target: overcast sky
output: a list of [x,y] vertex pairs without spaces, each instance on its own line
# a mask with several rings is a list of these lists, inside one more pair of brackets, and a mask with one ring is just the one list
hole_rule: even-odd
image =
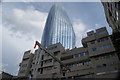
[[111,29],[108,25],[106,21],[103,8],[101,3],[97,2],[65,2],[61,2],[57,3],[49,2],[43,3],[45,2],[31,2],[33,3],[27,2],[13,2],[15,3],[9,2],[6,2],[2,3],[2,25],[0,25],[0,30],[2,30],[2,34],[0,34],[1,37],[2,35],[2,47],[1,45],[2,49],[1,53],[2,53],[2,67],[4,71],[14,75],[17,75],[19,66],[18,66],[22,59],[23,55],[25,51],[30,49],[34,52],[33,46],[36,40],[41,41],[41,38],[44,27],[48,13],[52,5],[57,4],[61,5],[65,10],[73,23],[73,27],[76,34],[76,46],[78,47],[82,46],[81,43],[81,39],[86,36],[86,32],[91,31],[89,30],[94,30],[98,28],[106,26],[109,31],[109,33],[111,33]]

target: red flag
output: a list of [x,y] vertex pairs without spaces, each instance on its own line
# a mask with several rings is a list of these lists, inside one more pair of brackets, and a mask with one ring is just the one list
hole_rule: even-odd
[[34,48],[36,48],[36,44],[37,45],[35,42]]

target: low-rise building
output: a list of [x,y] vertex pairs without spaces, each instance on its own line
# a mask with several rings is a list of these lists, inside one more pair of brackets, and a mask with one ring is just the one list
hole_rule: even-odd
[[18,74],[18,78],[28,78],[30,75],[31,70],[30,70],[32,66],[32,62],[34,54],[30,51],[32,50],[29,50],[25,52],[21,63],[18,65],[20,66]]
[[76,48],[69,50],[68,48],[67,50],[59,43],[54,44],[47,47],[46,48],[51,54],[62,62],[65,66],[71,70],[69,71],[65,71],[65,67],[59,63],[43,50],[40,49],[40,48],[35,51],[32,63],[31,65],[32,65],[31,69],[29,69],[31,73],[32,74],[30,74],[32,78],[114,78],[118,77],[118,73],[120,72],[119,68],[120,66],[120,62],[118,56],[114,47],[111,39],[105,27],[101,28],[100,28],[95,31],[91,31],[87,33],[87,37],[83,38],[82,41],[83,47]]
[[0,71],[0,80],[11,80],[14,76],[10,74],[3,71]]
[[104,0],[101,0],[103,5],[106,18],[107,21],[109,25],[113,30],[113,32],[120,32],[120,1],[118,0],[114,1],[116,0],[111,1],[113,0],[107,0],[107,2],[104,2]]
[[107,2],[104,2],[104,0],[101,0],[103,5],[106,18],[107,21],[109,25],[112,29],[112,33],[111,38],[113,43],[116,50],[116,52],[119,56],[118,56],[120,60],[120,2],[119,0],[114,1],[116,0],[107,0]]

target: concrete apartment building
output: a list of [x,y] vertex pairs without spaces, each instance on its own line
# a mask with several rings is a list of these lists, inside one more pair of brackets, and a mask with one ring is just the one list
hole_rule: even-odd
[[4,79],[2,80],[9,79],[13,79],[14,76],[10,74],[3,71],[0,71],[0,80]]
[[120,58],[120,53],[119,55],[120,51],[120,1],[118,0],[119,1],[116,0],[116,3],[115,0],[108,0],[108,2],[104,2],[104,0],[103,0],[102,4],[103,4],[105,14],[106,18],[106,19],[110,27],[112,28],[113,32],[111,36],[112,41],[116,50],[116,52],[119,56],[119,60]]
[[18,78],[28,78],[30,75],[30,71],[32,70],[30,70],[32,66],[32,62],[34,54],[30,51],[32,50],[29,50],[24,53],[22,61],[19,65],[20,66],[18,74]]
[[119,64],[120,62],[118,56],[115,51],[115,49],[112,43],[112,41],[105,27],[102,28],[96,30],[96,32],[94,32],[92,31],[87,33],[87,37],[82,40],[83,46],[87,48],[89,53],[89,57],[91,60],[93,70],[91,71],[94,71],[94,78],[112,78],[118,75],[119,70],[120,64]]
[[[103,0],[102,4],[103,4],[104,10],[106,17],[106,19],[109,25],[113,30],[113,32],[120,32],[120,1],[119,0],[115,2],[114,0],[112,1],[113,0],[108,0],[108,2],[104,2],[104,0]],[[101,1],[102,1],[102,0],[101,0]]]
[[[69,50],[64,49],[64,47],[59,43],[51,45],[45,48],[50,51],[49,52],[64,63],[71,71],[62,71],[60,70],[65,68],[62,66],[55,60],[49,55],[45,53],[45,51],[38,49],[35,51],[34,56],[31,61],[32,61],[32,66],[33,67],[29,68],[27,72],[30,72],[29,76],[30,76],[33,78],[114,78],[118,77],[118,73],[120,72],[119,68],[120,66],[120,62],[118,56],[115,51],[115,49],[112,43],[110,36],[107,31],[105,27],[98,29],[94,32],[95,31],[91,31],[87,33],[87,37],[83,38],[82,41],[83,47],[76,48]],[[20,71],[19,72],[18,76],[20,76]],[[22,61],[21,65],[22,65],[24,61]],[[22,69],[20,65],[20,70],[21,70]],[[31,63],[27,63],[30,65]],[[27,69],[27,68],[28,67],[24,68]],[[26,75],[28,74],[23,74]],[[24,60],[24,57],[23,58]]]

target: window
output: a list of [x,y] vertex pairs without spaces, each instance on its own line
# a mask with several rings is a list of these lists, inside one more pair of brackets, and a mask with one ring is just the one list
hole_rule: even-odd
[[113,65],[113,62],[111,62],[109,63],[105,64],[108,66]]
[[106,55],[97,57],[96,60],[100,60],[107,59],[111,58],[115,56],[114,54],[108,54]]
[[108,40],[108,37],[104,38],[101,38],[96,41],[101,42]]
[[85,54],[85,56],[89,55],[88,51],[86,51]]
[[92,41],[89,43],[94,44],[95,44],[95,41]]
[[107,58],[109,59],[111,55],[106,55],[104,58],[108,59]]
[[110,7],[109,3],[107,3],[108,7]]
[[106,44],[108,45],[103,45],[98,48],[101,50],[106,49],[111,47],[113,45],[110,44]]
[[40,68],[38,68],[38,72],[40,72]]
[[45,70],[52,70],[52,66],[51,67],[47,67],[43,69]]
[[94,74],[87,74],[85,75],[75,76],[75,79],[80,78],[90,78],[94,76]]
[[80,54],[75,54],[74,56],[75,58],[80,56],[78,55]]
[[67,67],[69,67],[69,68],[74,66],[72,65],[74,64],[68,64]]
[[103,65],[96,65],[97,68],[103,67]]
[[84,65],[91,64],[91,63],[90,59],[89,61],[80,62],[76,64],[77,66],[80,65]]
[[96,51],[97,50],[94,46],[94,48],[92,48],[92,51]]
[[25,73],[25,70],[20,70],[20,73]]
[[71,67],[84,65],[91,64],[91,61],[90,60],[86,60],[88,61],[74,63],[65,65],[70,68]]
[[43,74],[43,67],[40,71],[40,74]]
[[52,61],[57,62],[55,59]]
[[116,56],[113,54],[107,55],[111,58]]
[[80,57],[84,56],[84,52],[83,52],[79,54],[79,58]]
[[99,60],[99,57],[98,57],[96,58],[95,59],[95,60]]
[[94,34],[92,33],[90,34],[88,34],[88,36],[92,36]]
[[111,71],[101,72],[96,73],[96,75],[101,75],[106,74],[119,72],[119,70],[115,70]]
[[105,31],[99,31],[98,33],[99,35],[104,34],[107,32]]
[[115,73],[120,71],[117,70],[112,70],[114,71],[110,71],[110,73]]
[[65,72],[63,72],[63,76],[65,76]]
[[27,67],[27,64],[22,64],[22,67]]
[[55,56],[59,55],[57,54],[60,53],[60,51],[56,51],[55,53],[54,51],[54,56]]
[[112,65],[119,64],[118,62],[109,62],[109,63],[98,65],[96,65],[97,68],[102,67],[108,66]]
[[108,66],[118,64],[120,64],[120,62],[112,62],[105,64]]
[[48,50],[52,50],[57,48],[57,46],[53,46],[53,47],[48,48]]
[[26,61],[30,58],[23,58],[23,61]]
[[45,53],[45,56],[49,57],[50,55],[47,53]]
[[38,60],[40,56],[38,53],[37,60]]
[[108,72],[99,72],[95,75],[99,75],[106,74]]
[[61,61],[71,59],[73,58],[73,55],[72,55],[70,56],[69,56],[61,58]]
[[76,64],[77,66],[82,65],[83,65],[83,62],[80,62]]
[[101,64],[104,66],[106,66],[106,64]]
[[44,63],[48,63],[52,62],[52,59],[51,59],[44,61]]
[[82,63],[84,63],[84,65],[89,64],[92,62],[90,61],[86,61]]
[[85,56],[89,55],[88,51],[84,51],[86,52],[79,53],[74,55],[74,58],[79,57]]
[[109,16],[112,16],[112,14],[108,8]]
[[55,65],[53,68],[56,69],[60,66]]
[[64,54],[69,54],[67,52],[63,52],[65,53],[61,53]]
[[118,11],[116,11],[116,18],[118,21]]

